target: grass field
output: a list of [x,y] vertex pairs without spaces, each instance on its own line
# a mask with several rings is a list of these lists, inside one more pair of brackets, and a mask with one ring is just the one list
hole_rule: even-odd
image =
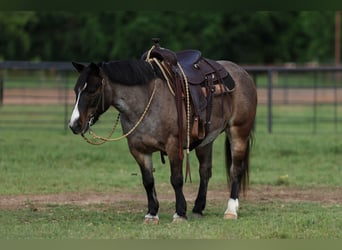
[[[215,143],[212,178],[209,185],[207,206],[204,218],[197,220],[190,215],[187,223],[175,224],[171,223],[174,210],[174,196],[169,180],[170,173],[168,165],[160,162],[159,154],[154,155],[155,176],[160,206],[160,225],[146,225],[142,224],[146,209],[146,200],[138,167],[129,153],[125,140],[100,146],[92,146],[84,142],[82,138],[64,130],[66,113],[68,118],[73,107],[42,105],[0,105],[0,239],[342,239],[342,129],[340,104],[316,105],[278,104],[273,106],[273,134],[267,134],[267,107],[259,104],[255,140],[251,156],[250,191],[240,199],[239,219],[235,221],[226,221],[222,219],[228,197],[223,154],[224,136],[220,137]],[[52,72],[21,73],[7,71],[5,75],[5,89],[24,89],[32,90],[44,88],[61,89],[61,84],[69,89],[73,88],[77,73],[62,75]],[[274,88],[335,86],[334,74],[285,74],[273,75]],[[195,198],[199,180],[195,155],[191,153],[192,183],[185,183],[184,190],[190,213]],[[96,126],[96,131],[103,135],[109,132],[115,118],[112,113],[107,113]],[[257,87],[265,87],[269,84],[267,75],[258,75]],[[226,246],[231,248],[235,241],[228,241]],[[172,242],[161,247],[175,247]],[[57,91],[53,98],[59,98]],[[276,243],[278,248],[284,243]],[[253,241],[253,249],[257,242]],[[325,243],[321,248],[328,247]]]
[[[317,107],[318,120],[314,128],[312,123],[313,119],[312,106],[274,106],[274,134],[268,134],[266,124],[267,110],[265,106],[259,106],[254,144],[251,156],[250,192],[239,201],[241,207],[238,221],[226,221],[222,219],[228,197],[223,154],[224,136],[220,136],[214,145],[213,176],[209,185],[208,203],[204,218],[200,220],[192,218],[190,212],[188,222],[176,225],[171,223],[174,210],[173,190],[169,182],[170,171],[168,165],[162,165],[158,154],[154,154],[154,163],[157,192],[160,199],[160,226],[147,226],[142,224],[146,208],[146,200],[138,167],[130,154],[125,140],[100,146],[90,146],[80,137],[64,131],[64,107],[58,106],[12,106],[0,107],[0,239],[189,239],[303,239],[342,239],[342,203],[341,199],[342,187],[342,135],[339,131],[341,122],[328,123],[340,109],[327,105]],[[191,152],[192,179],[194,183],[186,183],[184,189],[188,204],[188,211],[191,211],[199,180],[195,155]],[[96,131],[103,135],[109,132],[115,117],[113,112],[107,112],[95,127]]]
[[[110,206],[101,204],[84,207],[68,205],[62,205],[56,206],[48,205],[42,210],[34,211],[29,209],[14,211],[1,211],[0,217],[1,223],[0,233],[2,238],[19,239],[64,239],[68,238],[85,239],[216,239],[321,239],[332,239],[341,238],[341,207],[336,205],[327,207],[317,204],[308,203],[294,204],[284,204],[280,202],[261,204],[245,203],[240,213],[240,219],[236,221],[223,221],[222,216],[222,206],[218,204],[211,204],[207,209],[207,216],[201,220],[190,219],[185,223],[172,225],[170,215],[173,211],[173,205],[169,202],[160,203],[163,207],[160,214],[162,219],[159,225],[146,225],[142,224],[141,210],[136,208],[143,204],[132,201],[127,201],[119,204],[114,204]],[[126,212],[121,207],[126,207]]]
[[[5,239],[89,239],[148,238],[197,239],[201,238],[220,239],[274,239],[284,238],[331,239],[342,238],[342,215],[341,202],[325,202],[306,200],[302,197],[298,197],[300,202],[278,199],[268,199],[266,190],[264,200],[242,199],[239,221],[224,221],[222,217],[226,204],[226,197],[210,199],[203,220],[196,220],[190,217],[187,223],[176,225],[171,223],[171,218],[174,211],[174,201],[169,180],[169,167],[161,164],[158,153],[154,158],[156,172],[157,192],[162,197],[160,214],[161,222],[159,226],[148,226],[141,224],[146,208],[145,197],[138,168],[128,151],[125,140],[100,146],[92,146],[85,143],[81,137],[66,133],[53,131],[19,130],[7,128],[0,133],[0,199],[14,199],[25,194],[25,201],[13,208],[0,208],[0,238]],[[251,188],[255,187],[279,190],[279,186],[284,190],[290,189],[321,190],[340,192],[341,188],[342,136],[333,134],[298,134],[294,135],[257,132],[251,158]],[[127,195],[127,199],[115,201],[86,204],[67,204],[49,201],[38,205],[29,197],[37,195],[87,194],[95,193],[100,196],[114,194]],[[215,143],[213,176],[208,190],[225,190],[225,177],[223,147],[224,138],[221,136]],[[185,189],[196,190],[198,183],[198,179],[195,155],[191,153],[193,183],[185,183]],[[192,193],[186,192],[189,211],[193,203]],[[287,175],[286,182],[279,182],[279,177]]]

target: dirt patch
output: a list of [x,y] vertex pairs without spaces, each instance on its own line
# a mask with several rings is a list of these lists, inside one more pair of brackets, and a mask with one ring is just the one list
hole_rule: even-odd
[[[75,100],[75,95],[72,89],[65,89],[61,88],[55,89],[42,88],[38,89],[16,88],[18,89],[4,89],[4,99],[3,101],[4,105],[17,104],[24,104],[33,105],[44,104],[49,105],[50,104],[62,105],[66,103],[70,105],[74,104]],[[293,103],[310,104],[314,102],[321,103],[329,103],[342,102],[342,89],[338,88],[331,88],[325,87],[327,88],[274,88],[272,91],[272,97],[273,103]],[[267,104],[268,100],[268,89],[264,88],[257,88],[258,96],[258,104]]]
[[[75,193],[69,193],[36,195],[32,194],[24,195],[0,195],[0,210],[13,210],[26,208],[32,206],[36,208],[45,206],[49,204],[54,204],[63,205],[67,204],[85,206],[96,204],[111,204],[126,201],[132,201],[146,203],[146,198],[144,192],[133,192],[125,190],[124,192],[121,190],[110,193],[89,192]],[[283,186],[252,186],[248,191],[246,196],[241,198],[241,201],[256,202],[271,202],[275,201],[290,202],[315,202],[327,205],[333,205],[335,204],[342,205],[342,187],[330,188],[326,187],[320,188],[315,187],[305,188],[299,188]],[[225,187],[215,187],[217,188],[208,190],[208,201],[215,200],[226,202],[228,198],[228,193]],[[173,192],[170,187],[157,187],[159,201],[174,201],[174,197]],[[193,203],[197,193],[197,187],[194,185],[185,185],[184,192],[188,202]]]
[[4,97],[3,104],[6,105],[18,104],[21,105],[62,105],[66,103],[70,105],[74,103],[75,99],[75,95],[73,90],[66,90],[61,88],[51,89],[46,89],[42,88],[38,89],[15,88],[13,89],[4,89]]

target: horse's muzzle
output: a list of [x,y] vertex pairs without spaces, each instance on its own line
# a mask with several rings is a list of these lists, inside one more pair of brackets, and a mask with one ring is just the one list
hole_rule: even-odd
[[82,134],[86,133],[89,128],[90,123],[86,123],[83,127],[79,122],[75,122],[77,123],[69,124],[69,127],[74,134],[79,135],[77,134]]

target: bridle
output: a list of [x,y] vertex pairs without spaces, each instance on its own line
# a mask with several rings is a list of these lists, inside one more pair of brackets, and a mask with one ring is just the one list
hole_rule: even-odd
[[[140,117],[136,123],[128,132],[123,135],[116,138],[111,138],[113,134],[115,131],[120,119],[120,113],[118,113],[117,117],[114,123],[113,127],[111,131],[107,137],[102,137],[97,135],[92,131],[90,127],[90,122],[94,119],[96,112],[88,122],[89,126],[89,133],[92,137],[92,139],[87,138],[84,134],[81,134],[85,141],[93,145],[100,145],[106,143],[106,142],[117,141],[127,137],[134,132],[137,127],[139,126],[146,115],[151,105],[151,104],[156,92],[156,86],[157,86],[156,82],[157,80],[154,81],[154,86],[150,97],[148,102],[143,112]],[[98,103],[97,108],[100,103],[100,99],[102,99],[102,107],[104,111],[104,79],[102,79],[101,85],[102,91],[101,89],[102,98],[99,99]]]
[[104,105],[105,99],[104,87],[105,83],[104,84],[104,79],[102,79],[100,88],[100,97],[99,95],[98,100],[95,108],[95,112],[90,115],[90,118],[88,122],[89,128],[93,124],[96,114],[96,113],[99,109],[100,105],[101,102],[102,110],[103,112],[105,109]]

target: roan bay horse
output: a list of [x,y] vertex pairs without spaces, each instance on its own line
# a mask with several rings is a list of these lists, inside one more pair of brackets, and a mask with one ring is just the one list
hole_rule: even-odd
[[[76,101],[69,125],[73,133],[84,135],[88,130],[109,107],[113,106],[119,111],[121,124],[124,133],[129,132],[127,136],[129,150],[139,165],[142,176],[142,181],[146,191],[148,203],[147,213],[144,220],[145,223],[159,223],[158,215],[159,205],[156,193],[152,162],[152,153],[159,151],[163,155],[167,155],[169,160],[171,173],[170,180],[175,193],[175,213],[172,221],[180,221],[186,219],[187,204],[183,193],[183,159],[180,153],[185,148],[187,137],[180,143],[179,133],[187,134],[187,122],[182,123],[182,128],[179,127],[179,119],[187,120],[187,108],[184,100],[181,109],[183,118],[178,118],[179,110],[177,110],[175,97],[166,81],[165,76],[154,63],[142,60],[124,60],[85,65],[73,62],[74,67],[80,74],[74,89],[76,96]],[[240,191],[248,184],[249,160],[250,146],[257,105],[257,95],[254,82],[245,70],[239,66],[229,61],[217,61],[229,74],[236,84],[233,91],[226,91],[212,95],[210,115],[205,137],[193,146],[199,162],[200,183],[197,197],[192,211],[195,215],[202,216],[205,208],[208,183],[212,173],[212,149],[214,140],[223,132],[227,133],[225,147],[227,178],[230,182],[230,194],[224,215],[224,219],[236,219],[239,204],[238,199]],[[194,124],[192,109],[190,124]],[[191,137],[189,142],[194,143],[195,139]]]

